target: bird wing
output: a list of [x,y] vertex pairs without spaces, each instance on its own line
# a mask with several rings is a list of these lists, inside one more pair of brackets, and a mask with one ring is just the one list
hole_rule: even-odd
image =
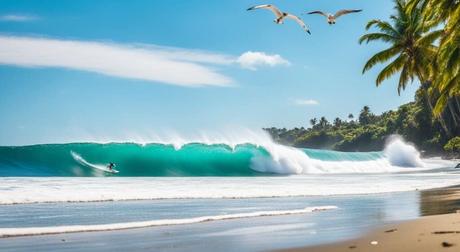
[[363,10],[359,9],[356,9],[358,10],[341,10],[337,12],[334,16],[336,18],[340,17],[340,16],[352,13],[360,12]]
[[323,16],[328,17],[328,14],[321,11],[313,11],[306,14],[311,14],[309,15],[314,14],[318,14]]
[[291,14],[287,14],[286,17],[287,18],[292,19],[298,23],[307,33],[311,34],[310,30],[308,28],[303,21],[303,20],[296,16]]
[[270,10],[275,14],[277,18],[279,18],[283,16],[282,12],[275,6],[270,4],[265,4],[267,5],[262,5],[254,6],[250,8],[247,9],[248,11],[258,9],[266,9]]

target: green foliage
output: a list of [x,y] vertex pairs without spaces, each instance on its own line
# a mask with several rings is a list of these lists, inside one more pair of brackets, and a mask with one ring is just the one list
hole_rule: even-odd
[[460,137],[455,137],[451,139],[450,139],[446,145],[444,146],[444,150],[450,152],[455,152],[459,153],[460,151]]
[[308,148],[323,149],[329,149],[336,143],[342,140],[342,136],[336,132],[331,131],[327,130],[313,130],[308,133],[302,135],[298,138],[294,140],[293,145],[296,146],[308,146]]
[[359,118],[359,123],[362,125],[367,125],[371,123],[375,118],[374,114],[372,114],[369,107],[368,106],[364,106],[360,113]]
[[376,80],[377,87],[385,80],[396,74],[400,74],[398,88],[398,93],[406,88],[407,84],[417,78],[423,83],[427,82],[431,73],[430,63],[436,53],[436,48],[432,43],[441,36],[442,32],[436,30],[430,31],[436,26],[432,23],[424,21],[421,8],[410,8],[407,6],[411,6],[410,1],[402,0],[394,0],[395,8],[395,13],[390,17],[391,21],[371,20],[366,27],[366,31],[375,28],[376,32],[367,33],[360,38],[359,43],[367,43],[377,41],[382,41],[391,45],[390,47],[374,55],[368,60],[363,69],[363,74],[378,64],[387,64],[379,74]]
[[433,79],[432,95],[437,101],[434,111],[437,116],[441,116],[443,111],[447,108],[452,111],[452,105],[449,106],[449,99],[456,98],[460,95],[460,2],[457,0],[411,0],[410,9],[421,9],[425,23],[430,23],[435,24],[442,28],[442,33],[439,34],[439,47],[433,60],[432,65],[435,70],[436,74]]
[[[456,0],[394,0],[394,14],[390,16],[388,21],[376,20],[369,21],[365,29],[370,32],[360,38],[359,43],[383,42],[388,45],[388,48],[377,53],[368,60],[363,69],[363,74],[379,64],[386,64],[376,78],[377,87],[385,80],[394,75],[399,75],[398,93],[405,89],[407,85],[416,79],[420,81],[422,87],[419,91],[426,101],[424,109],[426,108],[436,116],[432,119],[439,121],[444,135],[450,137],[460,134],[460,1]],[[359,119],[361,124],[368,124],[369,118],[363,111]],[[414,118],[419,123],[426,125],[426,118]]]
[[361,111],[358,123],[350,119],[353,117],[348,117],[349,121],[336,118],[332,126],[323,116],[319,121],[315,119],[315,124],[310,128],[294,129],[290,130],[273,128],[265,129],[277,142],[302,148],[331,149],[342,151],[379,151],[383,149],[387,137],[396,134],[402,135],[407,140],[417,145],[421,150],[425,150],[429,154],[439,154],[447,140],[441,133],[441,126],[433,117],[432,113],[426,105],[426,101],[421,96],[424,92],[418,92],[415,102],[408,103],[401,106],[395,111],[389,111],[385,112],[380,115],[374,115],[367,105]]
[[359,43],[368,43],[377,41],[386,43],[388,47],[372,56],[363,67],[363,74],[379,64],[386,64],[376,78],[377,86],[394,75],[399,75],[398,92],[405,89],[407,85],[416,79],[420,81],[421,87],[417,92],[414,102],[403,105],[396,111],[389,111],[379,115],[374,115],[369,107],[365,106],[355,121],[352,113],[348,115],[349,122],[336,117],[332,125],[323,116],[318,122],[317,118],[310,120],[312,127],[308,129],[266,129],[273,137],[277,141],[299,147],[316,148],[328,148],[345,151],[360,151],[381,150],[386,137],[393,134],[398,134],[428,153],[437,153],[443,150],[456,153],[460,157],[460,0],[393,0],[395,13],[391,16],[388,21],[374,20],[369,21],[365,29],[370,32],[360,38]]

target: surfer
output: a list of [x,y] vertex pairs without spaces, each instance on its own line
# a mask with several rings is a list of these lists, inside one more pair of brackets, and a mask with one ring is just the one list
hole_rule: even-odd
[[115,168],[115,164],[111,162],[111,164],[110,162],[107,167],[112,173],[114,166]]

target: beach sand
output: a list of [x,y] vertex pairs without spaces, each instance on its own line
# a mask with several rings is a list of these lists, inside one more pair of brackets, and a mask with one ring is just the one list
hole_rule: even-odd
[[343,242],[318,246],[295,249],[282,250],[288,252],[298,252],[303,251],[308,252],[312,251],[319,252],[352,251],[352,252],[371,251],[413,252],[454,251],[460,251],[460,213],[437,215],[424,217],[414,220],[386,226],[377,229],[359,238]]

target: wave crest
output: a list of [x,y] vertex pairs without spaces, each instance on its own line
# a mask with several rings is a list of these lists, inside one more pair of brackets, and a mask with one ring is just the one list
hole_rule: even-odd
[[418,151],[413,145],[407,143],[399,136],[392,136],[389,140],[384,150],[384,155],[393,166],[410,167],[422,167],[422,168],[426,166],[422,160]]
[[272,141],[268,135],[264,134],[259,135],[255,134],[248,136],[249,141],[245,142],[243,138],[204,138],[203,142],[194,142],[182,140],[169,143],[138,144],[134,143],[111,143],[107,144],[89,143],[82,143],[43,145],[16,147],[0,147],[0,176],[62,176],[66,177],[97,176],[106,176],[114,174],[105,174],[97,170],[107,170],[104,164],[115,163],[119,172],[116,176],[127,176],[131,177],[146,176],[156,177],[187,176],[260,176],[274,174],[288,175],[295,174],[348,173],[381,173],[407,171],[415,171],[428,168],[443,168],[451,165],[444,162],[429,162],[420,158],[420,153],[412,146],[406,143],[400,138],[394,138],[388,143],[383,152],[349,153],[321,150],[301,149],[280,145]]

